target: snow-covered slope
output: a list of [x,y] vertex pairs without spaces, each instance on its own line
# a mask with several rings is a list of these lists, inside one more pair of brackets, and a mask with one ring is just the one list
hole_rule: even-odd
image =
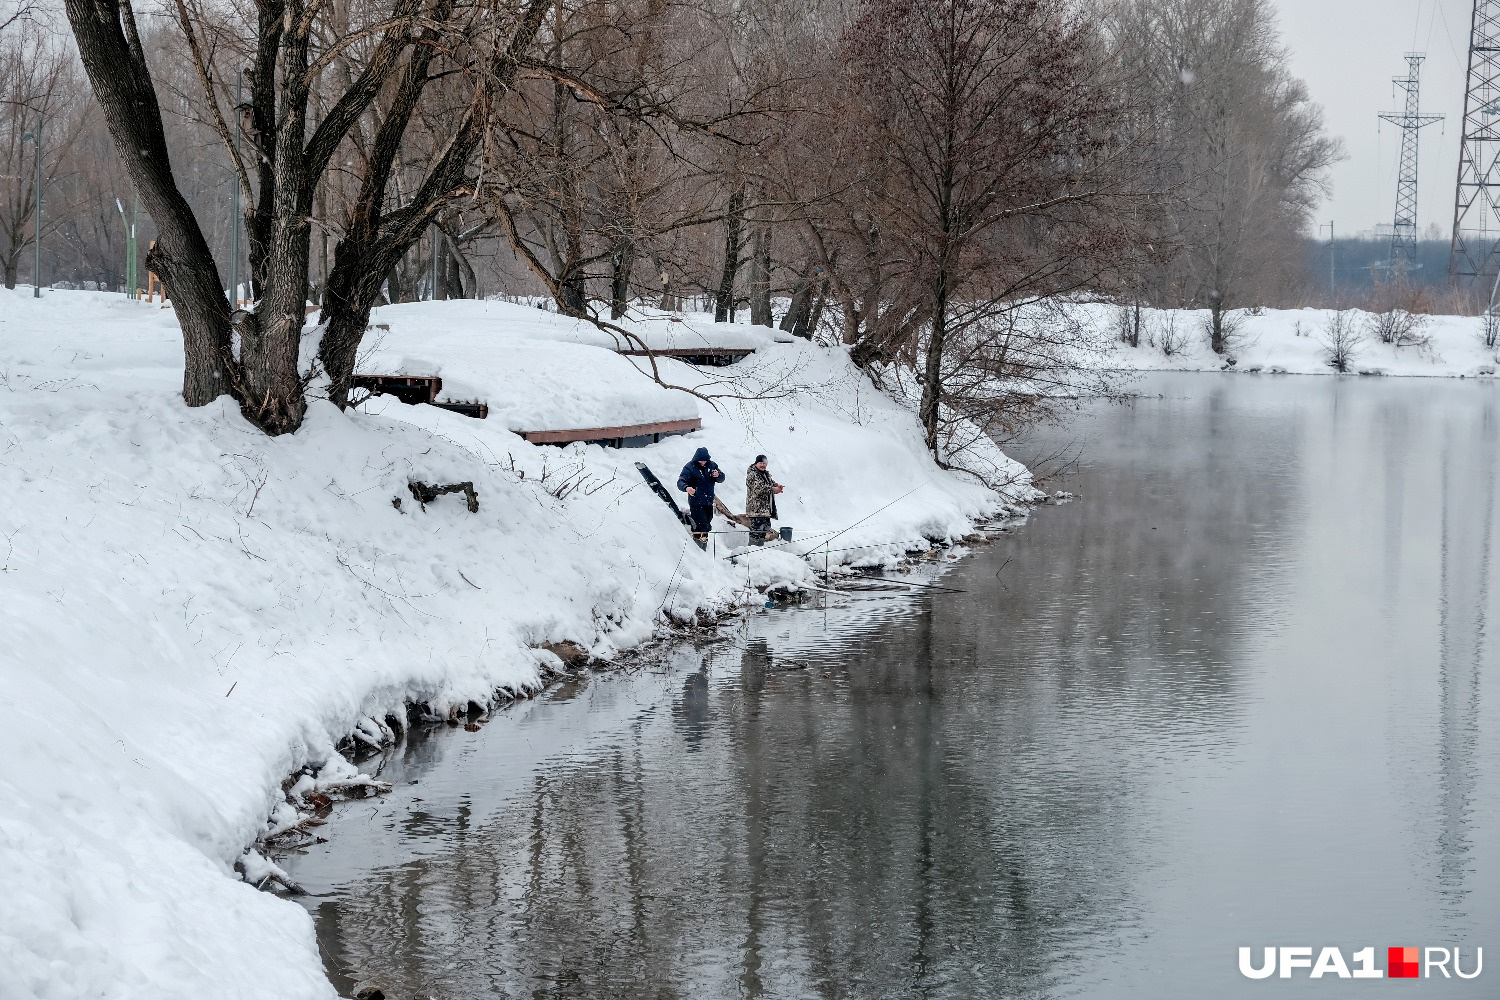
[[[1483,321],[1477,317],[1423,316],[1417,335],[1424,343],[1400,346],[1381,343],[1368,332],[1372,316],[1357,309],[1348,312],[1362,339],[1353,352],[1351,371],[1394,376],[1464,377],[1493,377],[1497,367],[1497,349],[1484,346]],[[1207,311],[1143,309],[1142,344],[1137,349],[1116,341],[1119,312],[1114,306],[1087,305],[1074,307],[1094,328],[1104,343],[1115,342],[1105,363],[1127,370],[1220,370],[1226,361],[1210,350],[1204,327]],[[1229,353],[1236,359],[1235,370],[1281,371],[1299,374],[1335,374],[1328,361],[1330,310],[1306,309],[1298,310],[1265,310],[1258,315],[1241,312],[1232,314],[1239,327]],[[1166,343],[1172,347],[1170,355],[1163,348]]]
[[[540,643],[574,639],[604,657],[647,638],[663,621],[746,599],[747,588],[804,572],[784,555],[745,558],[738,567],[697,550],[630,464],[644,459],[670,480],[698,444],[708,445],[730,477],[725,499],[741,504],[744,467],[761,451],[788,488],[781,507],[809,548],[833,538],[831,561],[883,558],[911,539],[959,537],[1006,498],[940,470],[924,454],[915,420],[871,388],[837,351],[773,343],[766,330],[723,329],[762,348],[749,365],[708,375],[668,362],[662,372],[715,402],[653,385],[575,324],[524,306],[451,302],[381,311],[391,336],[377,349],[441,368],[458,390],[516,407],[512,418],[481,421],[379,398],[359,413],[314,403],[301,433],[271,440],[250,429],[226,402],[191,411],[180,405],[180,348],[171,311],[100,294],[55,292],[40,301],[0,290],[0,601],[6,627],[0,653],[0,857],[0,998],[328,998],[308,918],[301,908],[238,881],[231,866],[263,830],[283,777],[306,762],[322,762],[362,716],[382,717],[411,699],[444,706],[539,684]],[[705,431],[636,451],[536,448],[510,432],[522,413],[548,420],[592,406],[588,422],[618,423],[634,412],[702,413]],[[479,513],[449,495],[421,510],[406,489],[410,480],[475,483]],[[571,394],[541,391],[561,375]],[[768,389],[777,399],[738,399]]]

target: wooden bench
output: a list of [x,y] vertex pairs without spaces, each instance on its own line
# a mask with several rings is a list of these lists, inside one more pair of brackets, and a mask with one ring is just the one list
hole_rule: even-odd
[[658,442],[665,436],[687,434],[701,429],[702,423],[700,417],[687,420],[681,420],[632,425],[556,430],[522,431],[517,433],[531,443],[563,445],[579,441],[614,447],[636,447]]

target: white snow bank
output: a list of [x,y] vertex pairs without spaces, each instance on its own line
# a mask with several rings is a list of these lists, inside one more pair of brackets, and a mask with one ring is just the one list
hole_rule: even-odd
[[[915,420],[856,375],[840,352],[769,344],[755,366],[709,388],[770,386],[786,395],[774,401],[720,400],[720,411],[645,381],[575,335],[577,326],[532,309],[510,334],[496,335],[492,319],[514,310],[467,302],[385,310],[403,352],[443,367],[494,406],[544,378],[558,348],[598,352],[571,367],[572,405],[628,408],[636,398],[703,410],[705,432],[637,451],[536,448],[512,434],[505,419],[481,421],[383,399],[368,412],[343,413],[315,401],[299,434],[271,440],[250,429],[226,401],[192,411],[180,404],[180,349],[170,310],[96,293],[52,293],[39,301],[0,290],[0,599],[8,624],[0,654],[0,865],[0,998],[330,998],[305,911],[237,880],[233,867],[279,809],[281,779],[303,764],[331,759],[335,739],[411,700],[457,704],[539,684],[537,643],[573,639],[603,657],[650,636],[663,620],[747,599],[749,584],[803,574],[782,550],[736,567],[697,550],[662,503],[641,485],[632,462],[647,460],[669,484],[698,443],[711,447],[728,475],[727,502],[741,506],[745,468],[757,452],[770,453],[786,522],[813,548],[821,537],[838,560],[880,560],[923,537],[956,538],[1007,498],[937,469],[923,451]],[[447,495],[422,510],[407,491],[408,480],[475,483],[480,513]],[[702,381],[703,374],[672,364],[668,375]]]
[[[1351,370],[1367,374],[1440,377],[1494,377],[1497,366],[1497,350],[1484,344],[1482,320],[1476,317],[1424,316],[1419,334],[1427,343],[1401,347],[1378,342],[1367,332],[1372,316],[1361,310],[1348,311],[1364,338],[1354,351]],[[1104,363],[1125,370],[1218,371],[1226,361],[1210,349],[1204,326],[1209,314],[1204,310],[1142,310],[1142,345],[1136,349],[1117,340],[1118,308],[1107,305],[1093,304],[1073,307],[1092,325],[1109,352]],[[1335,374],[1328,363],[1326,347],[1331,310],[1305,309],[1297,310],[1265,310],[1258,315],[1236,310],[1232,315],[1239,328],[1230,352],[1237,362],[1233,370],[1252,373]],[[1169,357],[1162,347],[1165,340],[1172,340],[1176,349]]]

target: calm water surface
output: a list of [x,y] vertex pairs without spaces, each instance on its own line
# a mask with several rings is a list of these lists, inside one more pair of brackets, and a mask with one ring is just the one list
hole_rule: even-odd
[[[728,641],[677,653],[634,674],[601,677],[505,712],[478,734],[444,731],[416,740],[382,765],[398,789],[385,801],[345,806],[329,829],[332,842],[286,862],[307,887],[334,983],[379,983],[390,997],[929,997],[1500,996],[1500,744],[1491,623],[1500,386],[1448,381],[1187,375],[1152,376],[1137,387],[1158,397],[1092,408],[1022,448],[1040,456],[1072,443],[1074,503],[1045,510],[939,578],[946,590],[836,598],[828,608],[757,615]],[[1470,982],[1245,981],[1236,970],[1240,945],[1377,947],[1438,945],[1488,948],[1488,974]]]

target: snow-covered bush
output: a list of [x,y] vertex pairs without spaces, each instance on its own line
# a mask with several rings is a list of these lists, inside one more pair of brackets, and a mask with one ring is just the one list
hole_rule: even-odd
[[1492,309],[1488,309],[1480,316],[1482,337],[1485,347],[1493,349],[1500,343],[1500,315]]
[[1392,308],[1385,311],[1371,314],[1367,322],[1369,335],[1381,343],[1397,347],[1425,347],[1431,342],[1424,332],[1429,322],[1428,317],[1402,308]]
[[1154,344],[1169,358],[1182,353],[1188,348],[1190,341],[1189,332],[1180,326],[1178,312],[1170,310],[1158,312],[1152,338]]
[[[1243,323],[1244,314],[1230,310],[1224,310],[1219,317],[1219,335],[1223,356],[1239,355],[1249,344],[1246,340]],[[1210,310],[1204,314],[1200,322],[1202,333],[1212,347],[1214,340],[1214,313]],[[1248,311],[1249,315],[1261,315],[1256,310],[1257,306]]]
[[1356,318],[1351,310],[1337,310],[1330,314],[1321,342],[1328,365],[1341,373],[1348,372],[1365,337]]
[[1367,326],[1369,338],[1393,347],[1427,347],[1431,342],[1425,331],[1431,322],[1429,314],[1433,305],[1431,294],[1420,288],[1413,287],[1404,279],[1397,277],[1377,284],[1372,296],[1373,301]]
[[1139,304],[1128,304],[1117,307],[1116,316],[1116,329],[1118,340],[1132,347],[1139,347],[1141,342],[1141,333],[1143,324],[1142,311]]

